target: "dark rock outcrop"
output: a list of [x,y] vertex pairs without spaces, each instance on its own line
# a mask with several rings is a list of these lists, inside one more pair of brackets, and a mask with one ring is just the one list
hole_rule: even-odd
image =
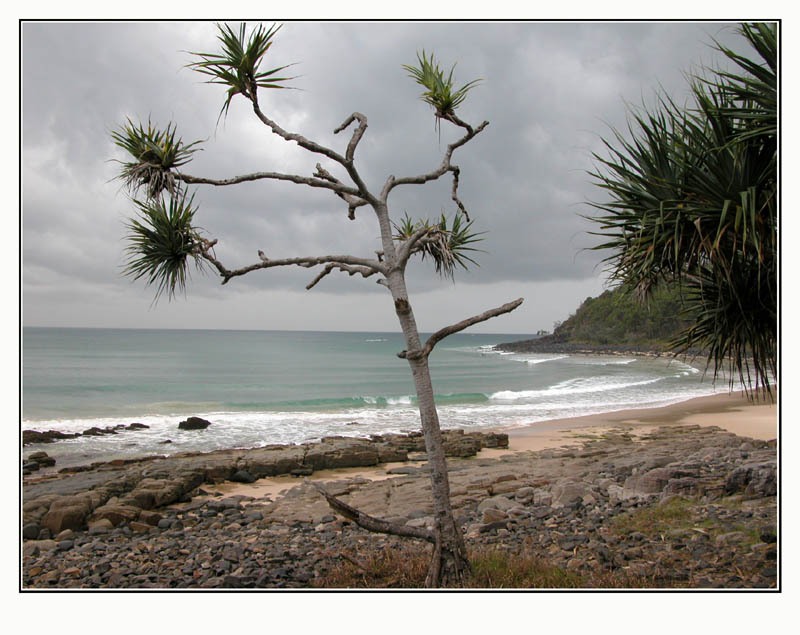
[[188,430],[199,430],[208,428],[212,423],[202,418],[193,416],[188,418],[185,420],[180,422],[178,426],[179,429]]
[[29,430],[22,430],[22,439],[23,445],[28,445],[34,443],[51,443],[57,440],[64,439],[69,439],[78,437],[81,433],[65,433],[54,430],[43,431]]

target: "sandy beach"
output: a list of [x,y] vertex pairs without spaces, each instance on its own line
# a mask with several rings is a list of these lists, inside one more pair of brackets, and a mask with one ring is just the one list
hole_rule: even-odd
[[[575,441],[576,430],[583,428],[599,428],[624,425],[633,427],[634,431],[642,432],[652,427],[666,425],[687,425],[716,426],[738,435],[763,440],[777,439],[778,433],[777,403],[766,401],[752,402],[740,393],[702,397],[658,408],[636,409],[541,422],[528,426],[504,429],[509,435],[509,451],[537,450],[559,446]],[[481,452],[497,452],[492,449]]]

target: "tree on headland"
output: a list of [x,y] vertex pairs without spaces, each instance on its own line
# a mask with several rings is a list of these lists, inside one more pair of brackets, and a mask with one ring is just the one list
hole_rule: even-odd
[[[333,133],[355,127],[343,153],[284,129],[261,110],[258,89],[286,89],[285,65],[266,70],[259,70],[280,26],[267,29],[260,25],[248,32],[243,23],[237,31],[226,25],[218,25],[221,48],[218,53],[196,53],[190,67],[228,89],[219,117],[227,114],[232,99],[238,95],[251,103],[254,114],[269,132],[345,169],[349,183],[337,178],[320,162],[311,176],[274,172],[257,172],[221,179],[189,175],[183,170],[200,142],[183,143],[172,123],[163,130],[129,121],[112,133],[115,143],[130,154],[119,172],[133,198],[138,214],[128,224],[126,273],[136,279],[142,278],[156,287],[156,298],[165,293],[170,299],[186,285],[191,263],[219,274],[223,284],[253,271],[288,266],[320,269],[306,288],[311,289],[334,270],[367,278],[374,276],[390,292],[407,349],[397,354],[408,362],[413,376],[430,471],[435,523],[434,530],[395,524],[365,515],[322,491],[333,508],[369,530],[426,540],[435,546],[426,582],[430,586],[461,585],[470,574],[464,542],[451,508],[446,461],[427,358],[438,342],[447,336],[515,309],[522,303],[522,298],[440,329],[422,343],[406,288],[405,269],[412,256],[431,259],[438,274],[452,278],[458,266],[467,269],[479,234],[472,230],[473,223],[458,195],[460,169],[453,161],[453,153],[487,128],[487,120],[475,127],[461,120],[455,112],[477,80],[455,89],[452,69],[446,75],[432,55],[418,55],[418,66],[404,66],[412,78],[426,89],[421,98],[434,108],[437,126],[444,120],[464,131],[461,137],[446,146],[440,165],[429,172],[403,177],[389,176],[377,193],[364,183],[355,161],[357,147],[367,130],[367,117],[354,111]],[[373,256],[327,255],[276,257],[259,252],[255,263],[231,269],[217,258],[214,248],[218,240],[205,236],[195,223],[196,206],[187,185],[233,186],[242,182],[283,180],[329,191],[345,203],[349,220],[363,207],[372,208],[380,234],[380,247]],[[453,219],[419,220],[391,218],[388,197],[397,186],[421,185],[441,178],[452,174],[451,196],[458,209]],[[134,198],[143,191],[143,199]]]
[[607,239],[595,249],[609,249],[612,253],[606,259],[612,278],[645,298],[654,286],[674,282],[680,284],[685,314],[691,324],[674,343],[684,350],[694,346],[708,351],[707,365],[717,374],[727,368],[732,386],[736,376],[752,395],[761,387],[771,394],[771,383],[777,375],[777,91],[777,24],[740,24],[739,31],[753,49],[750,58],[714,42],[736,70],[714,70],[692,78],[692,107],[683,108],[663,94],[655,110],[632,112],[628,138],[615,130],[613,141],[604,140],[609,157],[594,156],[599,166],[592,175],[609,196],[608,202],[592,204],[604,213],[591,219],[601,224],[597,234]]

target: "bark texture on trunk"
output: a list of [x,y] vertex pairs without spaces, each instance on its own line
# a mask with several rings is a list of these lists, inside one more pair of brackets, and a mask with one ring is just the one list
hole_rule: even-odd
[[[421,419],[421,425],[426,447],[433,497],[436,541],[433,555],[426,580],[426,586],[433,588],[445,586],[462,586],[471,571],[462,534],[455,521],[450,501],[450,488],[444,449],[427,356],[408,355],[407,360],[411,368]],[[420,351],[421,347],[417,326],[407,294],[403,271],[393,271],[387,278],[387,285],[393,295],[396,313],[404,335],[408,351]]]

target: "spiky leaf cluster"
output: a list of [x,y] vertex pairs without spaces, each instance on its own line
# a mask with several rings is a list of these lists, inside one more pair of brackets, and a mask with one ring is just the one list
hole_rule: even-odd
[[466,98],[468,91],[482,80],[477,78],[456,89],[454,87],[453,73],[455,68],[455,63],[445,78],[444,72],[439,66],[432,53],[429,58],[424,50],[417,54],[418,66],[403,65],[403,67],[415,81],[426,89],[421,95],[421,99],[433,107],[437,118],[449,118]]
[[156,285],[155,302],[164,292],[171,300],[178,291],[184,291],[189,275],[189,263],[192,259],[198,269],[202,269],[203,263],[201,252],[203,244],[198,232],[193,225],[194,212],[193,197],[187,198],[185,193],[177,197],[150,199],[145,202],[134,200],[139,213],[125,225],[128,230],[126,253],[128,257],[123,273],[135,279],[146,278],[147,285]]
[[596,184],[608,193],[608,202],[593,204],[604,213],[592,219],[601,225],[598,233],[607,240],[596,248],[613,251],[607,259],[613,277],[642,294],[664,280],[678,280],[683,286],[686,311],[693,323],[677,343],[686,348],[697,346],[708,349],[708,362],[716,372],[726,367],[748,387],[769,386],[776,373],[777,297],[777,76],[776,25],[744,25],[740,30],[761,60],[751,60],[718,47],[738,68],[738,72],[714,72],[693,82],[694,106],[685,110],[663,96],[656,111],[633,114],[627,137],[615,131],[613,143],[606,141],[609,157],[597,156]]
[[406,214],[399,223],[393,223],[396,232],[394,236],[395,240],[406,240],[423,228],[428,228],[428,232],[417,242],[417,251],[421,254],[423,261],[427,256],[433,261],[435,270],[440,276],[454,279],[456,267],[467,270],[470,264],[480,266],[468,253],[482,251],[470,245],[481,241],[483,232],[474,232],[472,228],[474,221],[466,221],[461,213],[456,213],[450,222],[444,214],[436,221],[414,221]]
[[278,76],[279,73],[291,65],[280,66],[269,70],[259,71],[260,65],[273,42],[273,38],[282,25],[273,25],[268,29],[260,24],[247,35],[246,23],[241,23],[237,34],[229,25],[217,25],[219,32],[218,38],[222,49],[220,53],[191,53],[201,59],[187,66],[211,78],[208,82],[228,86],[227,96],[219,115],[226,114],[235,95],[240,94],[252,101],[256,98],[257,88],[290,88],[281,83],[295,78]]
[[127,123],[111,133],[112,138],[117,146],[126,151],[135,160],[125,162],[121,161],[122,165],[120,176],[131,194],[135,194],[144,186],[147,198],[154,198],[166,191],[171,195],[176,195],[179,187],[175,177],[174,170],[190,161],[201,140],[185,145],[181,138],[176,138],[176,126],[170,122],[164,130],[154,127],[149,119],[146,128],[140,123],[137,127],[128,117]]

